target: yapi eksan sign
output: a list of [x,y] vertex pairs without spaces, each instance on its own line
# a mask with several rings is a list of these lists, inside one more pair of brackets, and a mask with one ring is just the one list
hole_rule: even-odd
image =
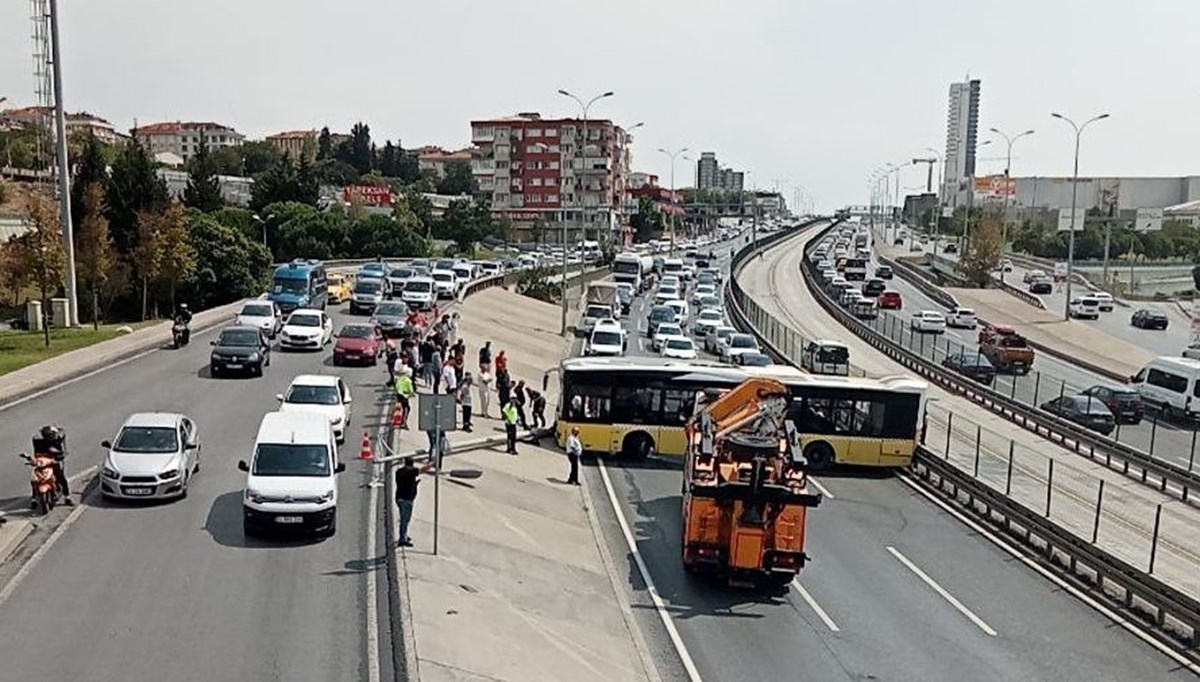
[[367,206],[392,206],[394,199],[394,189],[389,185],[348,185],[343,188],[343,198],[345,203],[350,204],[356,201]]

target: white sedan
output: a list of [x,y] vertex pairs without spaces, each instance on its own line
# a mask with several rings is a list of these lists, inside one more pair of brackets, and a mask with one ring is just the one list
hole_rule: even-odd
[[310,412],[324,416],[329,422],[338,443],[344,442],[346,429],[349,425],[353,400],[347,386],[340,377],[329,375],[301,375],[294,378],[286,393],[275,396],[281,402],[279,412]]
[[256,327],[268,338],[274,338],[281,327],[280,314],[275,302],[264,300],[258,300],[245,303],[235,319],[235,324]]
[[299,309],[292,312],[287,319],[279,334],[280,346],[284,349],[300,349],[319,350],[332,341],[333,327],[331,318],[323,311],[311,309]]
[[723,314],[720,310],[712,309],[705,309],[700,311],[692,325],[693,333],[701,337],[706,336],[708,332],[717,327],[724,325],[724,318]]
[[657,328],[652,340],[652,349],[657,352],[662,350],[663,344],[667,337],[683,336],[683,331],[681,325],[674,323],[660,323]]
[[663,337],[661,351],[662,356],[666,358],[691,360],[697,358],[697,353],[693,340],[685,336],[677,335]]
[[947,326],[946,317],[940,312],[927,310],[919,311],[913,313],[911,323],[912,330],[922,333],[931,333],[940,334],[945,332]]

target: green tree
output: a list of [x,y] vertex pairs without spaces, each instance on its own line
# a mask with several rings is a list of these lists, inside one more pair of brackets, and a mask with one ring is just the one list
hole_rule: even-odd
[[[420,179],[421,175],[418,156],[415,151],[405,150],[402,147],[398,158],[398,163],[396,176],[405,183],[412,183]],[[399,139],[396,146],[400,147]]]
[[180,283],[191,277],[196,267],[196,254],[188,236],[188,220],[182,204],[173,200],[159,216],[159,236],[161,248],[161,256],[159,272],[159,279],[168,286],[170,307],[174,310],[176,303],[176,289]]
[[332,158],[333,154],[333,146],[331,133],[327,125],[320,130],[318,138],[316,161],[324,161]]
[[359,175],[358,171],[352,166],[338,159],[326,159],[317,161],[314,167],[314,173],[319,183],[328,185],[341,186],[358,183]]
[[137,212],[136,227],[137,231],[135,246],[129,255],[130,259],[141,282],[141,320],[147,319],[149,310],[149,284],[158,278],[161,271],[162,255],[163,250],[160,230],[161,212],[146,209]]
[[100,291],[107,286],[112,269],[116,260],[116,252],[109,229],[109,222],[106,216],[105,196],[102,184],[98,181],[93,181],[85,186],[81,202],[82,218],[75,226],[76,254],[80,279],[90,289],[92,302],[91,311],[93,329],[97,329],[100,317]]
[[453,160],[446,162],[444,169],[445,174],[437,184],[437,193],[445,195],[474,195],[478,193],[478,183],[475,178],[469,162],[464,160]]
[[[254,219],[254,213],[247,209],[232,207],[226,207],[208,214],[212,218],[222,225],[238,231],[253,242],[262,243],[262,225]],[[261,218],[267,219],[266,215]]]
[[1001,219],[996,213],[989,212],[982,214],[972,230],[969,245],[961,259],[960,266],[963,276],[972,284],[979,287],[985,287],[991,279],[991,273],[995,271],[999,264],[1003,251]]
[[351,129],[351,139],[339,145],[335,153],[337,158],[351,165],[361,174],[370,172],[373,166],[374,156],[372,146],[369,126],[362,122],[357,122]]
[[663,216],[653,200],[648,197],[640,197],[638,203],[638,210],[631,218],[631,224],[634,230],[636,240],[645,242],[658,237],[662,232],[664,228]]
[[270,254],[262,244],[248,238],[238,230],[222,223],[215,214],[205,214],[192,210],[187,213],[189,242],[196,255],[196,268],[183,287],[184,295],[201,308],[207,308],[254,296],[264,290],[271,262]]
[[205,212],[217,210],[223,206],[217,170],[213,161],[207,144],[202,137],[195,154],[187,161],[186,168],[189,176],[189,180],[183,195],[183,200],[186,205]]
[[139,213],[161,211],[169,201],[166,185],[156,174],[154,160],[145,148],[134,139],[121,146],[112,164],[107,180],[106,195],[111,232],[118,251],[123,254],[131,254],[138,245]]
[[253,140],[244,142],[237,148],[241,155],[243,172],[245,175],[254,176],[272,169],[282,160],[286,158],[284,154],[270,142],[263,140]]
[[475,244],[489,237],[503,237],[501,228],[493,218],[489,207],[483,204],[466,201],[452,201],[447,208],[434,231],[434,235],[440,238],[450,239],[455,242],[457,253],[473,253]]
[[405,228],[392,217],[378,214],[372,214],[351,223],[349,230],[349,243],[353,245],[351,253],[346,257],[357,258],[386,257],[412,257],[428,255],[428,244],[417,232]]
[[94,184],[99,182],[102,186],[107,180],[107,166],[101,144],[89,130],[81,139],[82,144],[79,155],[73,157],[74,165],[74,170],[71,187],[72,203],[72,225],[78,225],[84,218],[85,192]]
[[238,146],[218,146],[207,151],[216,175],[240,176],[246,175],[243,157],[244,151]]
[[400,156],[403,152],[388,139],[380,152],[377,167],[378,171],[384,176],[391,177],[397,177],[399,170],[399,160]]
[[[61,287],[66,267],[66,255],[62,237],[62,228],[55,205],[48,198],[34,193],[27,203],[29,229],[14,238],[16,245],[16,261],[25,274],[28,281],[37,287],[44,315],[49,309],[49,297]],[[49,325],[43,325],[45,346],[50,346]]]
[[299,202],[315,206],[319,195],[319,188],[315,173],[311,165],[303,157],[298,165],[294,166],[285,157],[281,157],[269,170],[256,177],[251,193],[251,208],[261,214],[264,206],[278,202]]

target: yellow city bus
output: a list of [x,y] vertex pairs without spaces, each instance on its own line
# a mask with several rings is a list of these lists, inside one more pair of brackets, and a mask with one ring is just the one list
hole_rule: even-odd
[[871,378],[810,375],[790,366],[738,367],[700,360],[690,361],[619,357],[615,358],[572,358],[563,361],[558,369],[560,384],[556,437],[561,448],[571,427],[578,426],[585,451],[640,459],[652,454],[681,456],[685,450],[685,427],[698,390],[732,388],[751,376],[768,376],[789,385],[793,398],[788,414],[797,428],[806,457],[817,469],[834,463],[859,466],[898,467],[908,466],[920,438],[926,382],[909,377]]

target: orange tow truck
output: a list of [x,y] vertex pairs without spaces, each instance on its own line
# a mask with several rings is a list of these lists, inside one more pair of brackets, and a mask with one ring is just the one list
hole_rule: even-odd
[[688,448],[685,458],[683,493],[683,564],[689,572],[710,574],[724,579],[731,585],[777,587],[786,586],[805,564],[808,555],[804,552],[807,510],[820,504],[821,495],[807,493],[807,466],[794,425],[787,417],[790,394],[785,384],[769,378],[751,378],[723,395],[703,394],[687,426]]
[[1028,374],[1035,359],[1035,351],[1013,327],[1005,325],[993,325],[982,328],[978,334],[979,350],[999,372],[1023,375]]

